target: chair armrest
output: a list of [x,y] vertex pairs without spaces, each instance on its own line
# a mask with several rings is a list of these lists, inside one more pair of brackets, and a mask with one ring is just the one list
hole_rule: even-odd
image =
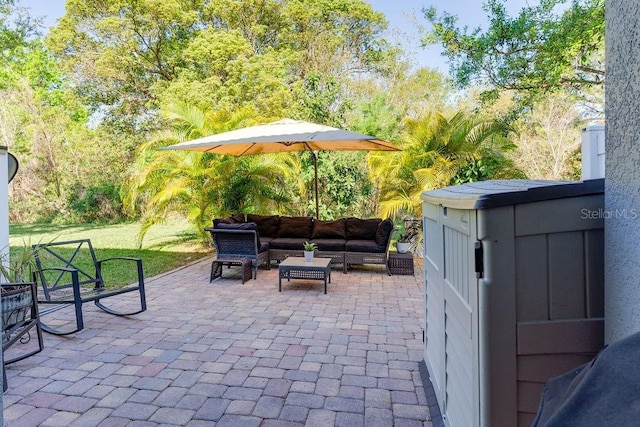
[[141,258],[131,257],[113,257],[104,259],[100,260],[97,260],[98,265],[99,264],[103,264],[102,263],[114,260],[126,260],[131,261],[142,262]]
[[[38,275],[41,279],[40,281],[43,291],[45,297],[45,301],[51,301],[50,293],[51,289],[55,291],[56,285],[50,286],[44,275],[45,272],[50,271],[58,271],[62,274],[57,278],[61,278],[65,273],[71,273],[71,282],[74,294],[74,298],[79,298],[80,294],[80,290],[79,273],[77,269],[61,267],[49,267],[36,270],[33,274],[34,282],[37,283],[37,279]],[[37,301],[41,301],[39,297]]]

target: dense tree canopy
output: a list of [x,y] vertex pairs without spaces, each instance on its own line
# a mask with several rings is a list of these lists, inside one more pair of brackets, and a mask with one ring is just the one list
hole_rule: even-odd
[[[505,8],[505,0],[488,0],[484,6],[489,22],[487,29],[478,28],[471,30],[466,27],[459,28],[456,17],[445,12],[440,14],[433,8],[425,9],[425,16],[434,28],[423,41],[428,44],[441,43],[450,62],[452,73],[458,85],[463,87],[475,82],[489,87],[484,97],[496,97],[496,89],[515,90],[524,103],[530,105],[542,94],[562,90],[582,93],[604,84],[604,0],[540,0],[538,4],[523,8],[516,17],[509,16]],[[603,97],[595,102],[604,103]]]
[[[321,218],[384,215],[418,211],[420,191],[438,186],[498,177],[522,176],[514,164],[537,175],[566,177],[574,174],[575,134],[580,122],[570,96],[550,97],[547,92],[570,91],[598,98],[603,76],[600,68],[602,0],[544,0],[513,18],[506,15],[503,0],[490,0],[485,7],[492,20],[486,31],[457,29],[455,17],[429,10],[427,16],[435,26],[430,39],[443,42],[456,72],[453,80],[434,70],[412,67],[400,46],[385,39],[386,19],[363,0],[67,0],[65,15],[44,40],[38,32],[38,25],[15,0],[0,0],[0,138],[21,159],[20,175],[12,182],[11,213],[13,220],[91,221],[141,217],[144,230],[173,213],[188,216],[199,231],[214,216],[243,212],[307,215],[313,211],[313,166],[308,155],[266,156],[228,158],[207,154],[156,150],[167,144],[286,117],[313,121],[365,133],[395,142],[406,150],[401,153],[319,153],[319,169]],[[504,138],[508,131],[496,118],[507,110],[480,105],[483,115],[468,112],[476,105],[469,92],[456,92],[454,82],[462,87],[478,80],[491,90],[518,94],[527,107],[511,128],[520,131],[512,140],[519,143],[511,162],[502,152],[513,145]],[[552,171],[542,167],[548,157],[554,158]],[[554,144],[557,129],[563,132],[561,144]]]
[[394,52],[380,36],[387,23],[383,15],[373,11],[370,5],[360,0],[247,0],[240,2],[233,0],[159,0],[135,1],[69,0],[65,15],[49,37],[49,45],[62,59],[70,79],[94,110],[100,109],[107,117],[121,122],[128,118],[130,127],[140,126],[154,108],[172,102],[185,102],[203,109],[224,109],[228,111],[250,106],[266,117],[284,117],[293,112],[305,117],[305,89],[311,80],[315,81],[314,92],[320,92],[334,80],[353,74],[384,70],[386,58]]

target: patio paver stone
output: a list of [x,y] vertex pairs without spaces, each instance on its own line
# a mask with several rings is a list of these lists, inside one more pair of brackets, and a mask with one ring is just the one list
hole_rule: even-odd
[[[129,317],[110,316],[87,303],[84,307],[85,331],[63,338],[46,334],[44,352],[7,367],[8,390],[4,395],[4,421],[6,426],[144,426],[149,425],[218,426],[387,426],[394,425],[430,427],[431,421],[418,369],[423,356],[422,330],[424,310],[421,260],[416,260],[415,276],[388,276],[382,266],[356,267],[346,275],[335,268],[326,295],[298,280],[278,291],[278,269],[259,270],[257,278],[241,284],[239,268],[232,268],[221,278],[209,283],[210,258],[146,280],[148,311]],[[60,324],[73,321],[73,313],[61,310],[53,315]],[[120,299],[118,309],[136,305],[130,295]]]

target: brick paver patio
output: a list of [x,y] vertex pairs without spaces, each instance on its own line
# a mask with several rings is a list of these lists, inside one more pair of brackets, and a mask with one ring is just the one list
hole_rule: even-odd
[[423,357],[422,336],[423,300],[420,265],[415,276],[387,276],[378,266],[344,274],[334,269],[327,296],[322,293],[322,282],[297,281],[283,282],[283,291],[279,294],[277,269],[258,271],[258,279],[241,284],[239,272],[225,270],[225,278],[209,283],[210,259],[147,280],[148,312],[125,318],[107,315],[92,305],[85,304],[85,331],[64,338],[45,334],[45,351],[7,368],[9,389],[4,395],[4,420],[6,426],[141,426],[153,425],[224,426],[432,426],[418,367]]

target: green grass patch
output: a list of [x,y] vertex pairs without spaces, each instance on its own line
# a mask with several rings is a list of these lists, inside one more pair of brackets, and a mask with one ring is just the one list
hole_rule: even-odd
[[[25,246],[29,247],[33,244],[83,239],[90,239],[98,260],[122,256],[142,259],[145,278],[149,278],[189,263],[212,253],[212,249],[201,243],[196,232],[186,221],[177,220],[169,224],[152,227],[144,240],[142,249],[138,248],[136,237],[140,227],[138,224],[91,225],[66,225],[34,224],[10,226],[10,246],[12,259],[18,259]],[[103,266],[103,276],[107,285],[121,286],[137,281],[135,262],[112,261]],[[84,251],[75,258],[87,270],[94,270],[88,251]],[[60,248],[63,256],[71,256],[72,249]]]

